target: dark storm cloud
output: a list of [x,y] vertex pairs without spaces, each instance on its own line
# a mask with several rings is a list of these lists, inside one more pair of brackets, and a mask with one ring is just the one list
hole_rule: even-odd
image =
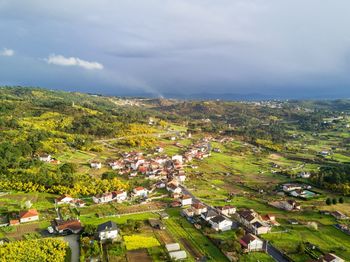
[[336,1],[324,1],[232,0],[164,0],[138,1],[116,0],[54,1],[34,0],[30,1],[0,0],[0,52],[7,55],[0,55],[0,84],[19,84],[116,94],[150,93],[156,95],[167,93],[187,94],[204,92],[209,93],[260,93],[284,96],[309,96],[317,92],[325,94],[332,93],[342,96],[350,96],[349,82],[350,19],[348,13],[350,2],[344,0]]

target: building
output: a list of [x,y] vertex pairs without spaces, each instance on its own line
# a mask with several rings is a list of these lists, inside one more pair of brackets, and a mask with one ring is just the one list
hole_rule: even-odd
[[77,234],[82,231],[82,226],[80,220],[74,219],[70,219],[72,220],[61,221],[63,220],[54,220],[52,223],[53,228],[60,234],[69,233]]
[[339,211],[336,211],[329,213],[334,217],[339,220],[348,219],[348,216],[347,216],[341,212]]
[[180,246],[179,243],[169,243],[171,244],[166,244],[165,246],[167,251],[170,252],[180,250]]
[[206,206],[203,204],[199,202],[192,204],[192,207],[194,211],[195,216],[196,215],[200,215],[206,212],[207,212],[207,206]]
[[109,221],[98,225],[97,230],[98,238],[102,241],[109,240],[113,240],[117,238],[118,236],[118,228],[116,224],[113,221]]
[[207,221],[211,224],[212,228],[216,230],[217,231],[224,231],[231,230],[233,222],[229,219],[221,215],[218,215],[214,217],[208,220],[210,221]]
[[192,197],[189,195],[182,195],[181,200],[181,205],[183,206],[192,205]]
[[253,223],[252,222],[251,227],[252,229],[256,235],[265,234],[266,234],[271,231],[271,227],[263,222],[259,221],[257,221]]
[[264,242],[256,236],[252,234],[248,233],[250,234],[247,234],[240,239],[240,243],[246,252],[257,251],[261,251],[263,250]]
[[206,212],[201,214],[202,219],[206,220],[204,221],[208,221],[212,218],[213,218],[218,215],[216,211],[212,209],[211,209]]
[[177,251],[169,252],[169,255],[171,259],[176,261],[178,260],[182,260],[187,258],[187,255],[185,251],[184,250],[181,250]]
[[99,194],[95,196],[92,197],[94,203],[98,204],[99,203],[107,203],[113,200],[113,194],[110,192],[106,192],[108,193]]
[[127,198],[127,192],[123,190],[120,190],[112,192],[113,198],[114,199],[118,201],[119,202],[125,201]]
[[31,209],[27,211],[21,211],[19,214],[19,219],[20,223],[23,223],[35,221],[39,220],[39,214],[36,209]]
[[99,162],[93,161],[95,162],[91,162],[90,165],[91,168],[100,169],[101,169],[102,165],[102,164],[103,163]]
[[58,205],[64,204],[68,204],[72,202],[75,199],[70,196],[66,194],[65,194],[63,195],[62,196],[55,199],[55,203]]
[[193,208],[186,208],[188,209],[184,209],[182,212],[182,214],[186,216],[187,217],[193,217],[195,214],[195,212]]
[[171,182],[172,183],[168,183],[167,188],[166,186],[167,191],[174,193],[180,194],[182,191],[182,189],[173,183]]
[[346,261],[332,253],[327,253],[329,254],[326,254],[317,260],[319,262],[344,262]]
[[236,210],[236,208],[232,206],[226,205],[228,206],[224,206],[216,207],[216,208],[219,212],[220,213],[223,215],[228,216],[235,214]]
[[141,187],[137,187],[133,189],[133,194],[134,192],[135,196],[140,197],[147,197],[148,192],[146,188],[145,190],[145,188],[140,186]]
[[51,162],[51,157],[53,157],[49,154],[41,154],[43,155],[39,155],[39,160],[45,162]]

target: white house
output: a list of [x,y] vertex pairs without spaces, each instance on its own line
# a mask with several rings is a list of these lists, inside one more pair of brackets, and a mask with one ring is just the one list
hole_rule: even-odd
[[49,154],[41,154],[43,155],[39,155],[39,160],[42,161],[47,162],[51,162],[51,157],[53,157]]
[[174,155],[172,158],[173,161],[177,161],[181,163],[182,165],[183,161],[183,156],[181,155]]
[[248,252],[255,251],[262,251],[263,249],[264,244],[263,241],[254,235],[249,233],[250,234],[247,234],[240,239],[240,242],[244,249],[248,251]]
[[236,208],[232,206],[230,206],[226,205],[228,206],[223,206],[217,207],[217,209],[222,215],[229,216],[233,214],[235,214],[236,210]]
[[97,195],[92,197],[94,203],[105,203],[109,202],[113,200],[113,194],[110,192],[106,193],[100,194]]
[[121,190],[113,192],[113,198],[120,202],[125,201],[127,198],[127,192],[123,190]]
[[30,222],[39,220],[39,214],[36,209],[31,209],[27,211],[22,211],[19,213],[20,223]]
[[103,163],[99,162],[93,161],[95,162],[91,162],[90,165],[91,168],[100,169],[101,169],[102,165],[102,164]]
[[233,222],[229,219],[221,215],[218,215],[213,218],[211,218],[208,222],[211,224],[212,228],[216,230],[217,231],[226,231],[231,229],[232,227]]
[[70,196],[66,194],[64,195],[63,195],[60,197],[55,199],[56,204],[59,205],[64,204],[68,204],[70,203],[75,199]]
[[192,197],[189,195],[183,195],[181,198],[181,205],[183,206],[192,205]]
[[195,215],[201,215],[203,213],[207,212],[207,207],[203,204],[199,202],[198,203],[194,203],[192,206]]
[[180,194],[182,191],[182,189],[174,184],[175,183],[168,183],[167,188],[166,186],[167,191],[174,193]]
[[302,172],[298,175],[302,178],[310,178],[311,174],[310,172]]
[[132,163],[131,162],[131,167],[133,170],[137,170],[139,167],[141,165],[145,163],[145,160],[143,159],[138,159],[138,160]]
[[143,187],[137,187],[133,189],[133,191],[135,195],[135,196],[142,197],[146,197],[148,193],[147,189],[146,189]]
[[117,238],[118,236],[118,228],[117,226],[114,222],[110,221],[109,221],[102,224],[98,225],[97,230],[98,236],[101,241],[108,240],[113,240]]

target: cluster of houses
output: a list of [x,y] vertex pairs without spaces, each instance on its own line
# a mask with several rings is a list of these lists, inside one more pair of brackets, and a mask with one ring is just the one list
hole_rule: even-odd
[[219,231],[224,231],[231,230],[233,225],[232,221],[229,217],[236,212],[236,208],[232,206],[228,206],[212,208],[200,202],[196,202],[190,205],[192,206],[182,210],[182,214],[192,223],[196,223],[196,221],[201,220],[207,222],[214,230]]
[[291,196],[300,198],[305,199],[311,198],[315,196],[317,194],[309,190],[313,187],[309,185],[294,183],[287,183],[282,186],[282,190],[287,194]]
[[258,235],[265,234],[270,232],[273,226],[277,226],[279,225],[277,221],[276,220],[274,215],[268,214],[264,216],[259,215],[257,212],[252,209],[248,209],[244,210],[241,210],[237,212],[237,218],[239,222],[256,235]]

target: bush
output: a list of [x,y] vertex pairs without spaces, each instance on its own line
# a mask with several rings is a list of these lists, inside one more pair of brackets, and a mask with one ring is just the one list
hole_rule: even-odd
[[329,198],[326,199],[326,204],[329,205],[333,204],[332,203],[332,200]]
[[339,203],[342,203],[340,204],[344,203],[344,201],[343,197],[340,197],[339,199]]
[[333,197],[332,202],[334,205],[337,204],[337,200],[338,199],[334,198]]

